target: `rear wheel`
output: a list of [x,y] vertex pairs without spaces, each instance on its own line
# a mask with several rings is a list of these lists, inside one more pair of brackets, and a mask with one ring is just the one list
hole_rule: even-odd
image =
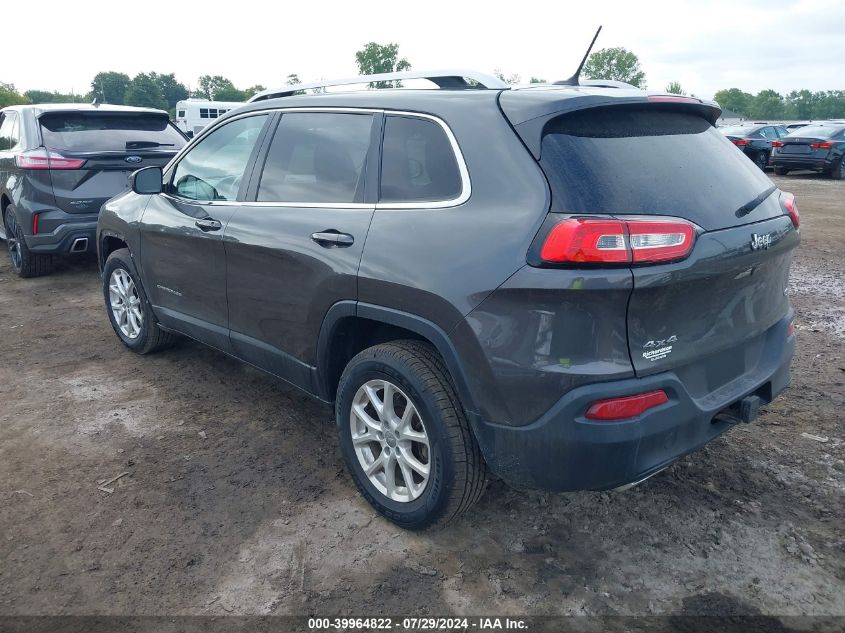
[[378,512],[403,528],[418,529],[444,524],[469,509],[482,496],[486,483],[486,466],[442,359],[429,344],[409,340],[379,345],[365,350],[352,359],[341,377],[336,400],[336,416],[342,452],[348,469],[362,494]]
[[161,329],[158,324],[148,302],[132,259],[128,249],[118,249],[109,255],[104,268],[103,277],[103,290],[107,311],[112,327],[125,346],[139,354],[147,354],[172,346],[176,339],[174,335]]
[[768,154],[762,151],[757,153],[754,159],[755,164],[762,170],[765,170],[768,164]]
[[838,163],[834,165],[833,169],[831,171],[831,178],[838,180],[842,180],[845,179],[845,155],[839,159]]
[[781,175],[781,176],[789,174],[789,170],[783,167],[776,166],[775,168],[774,166],[774,173],[777,175]]
[[21,227],[17,221],[14,207],[9,206],[6,211],[5,219],[6,241],[12,267],[21,278],[28,278],[48,275],[52,270],[52,255],[34,253],[27,247]]

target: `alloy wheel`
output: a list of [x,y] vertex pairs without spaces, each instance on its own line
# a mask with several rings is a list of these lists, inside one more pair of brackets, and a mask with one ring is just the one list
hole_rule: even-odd
[[141,300],[133,280],[126,270],[117,267],[111,274],[109,284],[109,291],[110,305],[114,320],[123,334],[130,339],[136,339],[141,333],[143,325],[143,313],[141,309]]
[[16,270],[20,270],[22,266],[22,259],[21,244],[17,230],[17,226],[14,217],[10,214],[6,221],[7,245],[13,266]]
[[360,465],[372,485],[391,500],[408,503],[416,499],[423,493],[429,480],[431,464],[429,438],[424,424],[414,403],[399,387],[387,380],[369,380],[358,389],[352,403],[350,421],[352,443]]

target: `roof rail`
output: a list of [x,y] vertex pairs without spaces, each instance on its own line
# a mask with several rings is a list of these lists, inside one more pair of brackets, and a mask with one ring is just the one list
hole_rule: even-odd
[[343,79],[325,80],[314,82],[289,85],[279,88],[266,90],[256,94],[248,102],[252,102],[294,95],[296,92],[309,89],[372,83],[376,82],[409,80],[414,79],[426,79],[431,81],[441,88],[458,89],[469,89],[473,88],[488,89],[509,89],[509,85],[496,77],[475,71],[451,69],[439,71],[407,71],[366,75]]

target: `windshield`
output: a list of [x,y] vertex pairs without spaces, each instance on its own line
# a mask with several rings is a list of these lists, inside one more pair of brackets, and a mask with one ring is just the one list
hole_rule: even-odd
[[683,112],[618,106],[586,110],[559,117],[548,124],[544,132],[541,150],[541,166],[547,175],[552,193],[552,211],[571,213],[652,214],[684,217],[707,229],[737,225],[737,211],[772,188],[772,183],[754,163],[735,147],[705,119]]
[[46,147],[73,152],[122,151],[144,149],[154,149],[179,150],[186,144],[184,137],[170,124],[167,116],[154,114],[136,114],[100,112],[61,112],[44,114],[40,118],[43,143]]
[[797,129],[790,132],[788,136],[820,138],[829,138],[839,131],[837,127],[819,126],[809,126],[809,125]]

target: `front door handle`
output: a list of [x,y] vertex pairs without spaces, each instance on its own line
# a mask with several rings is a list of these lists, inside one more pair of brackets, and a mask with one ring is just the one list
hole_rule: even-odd
[[214,231],[220,230],[222,227],[222,223],[214,219],[210,218],[205,218],[196,220],[195,225],[203,231],[205,232]]
[[322,232],[316,232],[311,235],[311,239],[321,245],[328,248],[333,247],[347,247],[354,244],[354,237],[349,234],[339,232],[333,229],[330,229]]

